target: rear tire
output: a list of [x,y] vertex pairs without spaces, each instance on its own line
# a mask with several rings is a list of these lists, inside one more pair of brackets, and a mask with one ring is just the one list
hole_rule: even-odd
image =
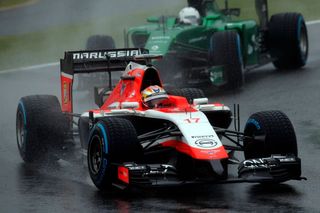
[[91,179],[98,189],[103,190],[108,190],[112,189],[112,183],[117,180],[117,167],[113,164],[117,163],[120,164],[124,162],[133,162],[139,160],[142,155],[142,146],[139,144],[135,128],[130,121],[122,118],[105,118],[96,123],[92,130],[90,135],[87,155],[88,167]]
[[287,116],[283,112],[279,111],[267,111],[256,113],[250,116],[245,126],[244,133],[248,138],[244,138],[244,151],[245,159],[269,157],[273,154],[288,155],[292,155],[297,156],[298,154],[296,137],[294,129],[292,124]]
[[280,13],[272,16],[269,23],[268,27],[269,33],[269,45],[271,57],[276,59],[273,63],[276,68],[283,69],[296,69],[301,67],[305,65],[308,57],[308,35],[306,25],[304,19],[302,15],[298,13]]
[[243,84],[244,79],[243,74],[243,65],[241,45],[240,37],[237,32],[231,31],[225,31],[221,32],[215,32],[211,38],[209,57],[214,66],[224,66],[224,71],[223,75],[226,82],[226,89],[235,89],[240,88]]
[[188,103],[192,104],[194,99],[200,98],[204,98],[206,97],[204,93],[201,89],[195,88],[183,88],[181,89],[173,89],[169,91],[168,90],[168,94],[173,95],[185,97],[187,99]]
[[40,163],[52,159],[50,158],[52,153],[47,153],[53,148],[57,148],[62,145],[64,138],[64,133],[68,128],[68,124],[65,116],[62,114],[60,105],[57,97],[49,95],[34,95],[30,96],[22,97],[19,102],[17,110],[16,123],[16,132],[18,149],[23,160],[29,163]]

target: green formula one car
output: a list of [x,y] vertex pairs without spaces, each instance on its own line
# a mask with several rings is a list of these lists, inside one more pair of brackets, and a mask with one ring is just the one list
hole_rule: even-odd
[[[151,54],[163,54],[165,59],[157,64],[160,70],[160,74],[165,84],[181,87],[188,85],[199,87],[213,85],[231,89],[237,89],[243,85],[245,72],[271,62],[280,70],[295,69],[305,66],[308,56],[308,37],[306,25],[303,16],[298,13],[283,13],[272,15],[269,20],[267,0],[255,0],[255,4],[258,20],[239,20],[240,8],[230,8],[227,0],[223,9],[219,8],[216,0],[188,0],[188,6],[180,11],[179,16],[169,16],[151,17],[147,19],[148,24],[128,29],[125,34],[125,47],[142,47],[150,50]],[[87,49],[113,48],[115,43],[112,37],[94,35],[87,40]]]

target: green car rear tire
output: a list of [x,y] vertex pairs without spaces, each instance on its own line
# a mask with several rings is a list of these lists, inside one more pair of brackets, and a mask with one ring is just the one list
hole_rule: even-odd
[[276,68],[281,69],[295,69],[305,66],[308,56],[308,52],[309,48],[308,43],[308,34],[306,26],[304,19],[302,15],[298,13],[280,13],[272,16],[269,23],[268,28],[268,36],[269,46],[271,57],[275,59],[273,63]]

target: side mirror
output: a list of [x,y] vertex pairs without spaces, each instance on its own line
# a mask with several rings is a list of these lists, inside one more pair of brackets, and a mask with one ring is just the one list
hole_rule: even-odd
[[139,103],[137,102],[122,102],[121,104],[121,108],[124,109],[135,109],[139,108]]
[[199,105],[208,104],[208,98],[196,98],[198,99],[193,99],[193,105]]
[[109,88],[94,87],[94,96],[95,104],[99,107],[101,107],[104,103],[106,99],[107,99],[111,92],[110,90],[109,92]]

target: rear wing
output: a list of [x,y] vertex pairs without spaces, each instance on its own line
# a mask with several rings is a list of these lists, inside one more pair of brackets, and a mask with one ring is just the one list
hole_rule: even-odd
[[119,49],[99,50],[77,51],[73,51],[65,52],[64,59],[60,59],[61,72],[71,75],[85,73],[100,72],[121,71],[125,69],[128,62],[136,60],[134,56],[138,55],[147,54],[150,52],[146,49],[140,48],[130,48],[126,49]]
[[127,65],[131,61],[139,61],[140,64],[145,64],[149,63],[148,57],[138,57],[145,54],[149,52],[147,49],[139,48],[127,48],[125,49],[115,49],[99,50],[77,51],[71,51],[65,52],[64,58],[60,60],[60,64],[61,92],[61,106],[63,112],[73,112],[73,99],[72,95],[73,89],[73,78],[75,74],[80,74],[100,72],[109,72],[109,83],[111,86],[111,72],[116,71],[124,71]]

